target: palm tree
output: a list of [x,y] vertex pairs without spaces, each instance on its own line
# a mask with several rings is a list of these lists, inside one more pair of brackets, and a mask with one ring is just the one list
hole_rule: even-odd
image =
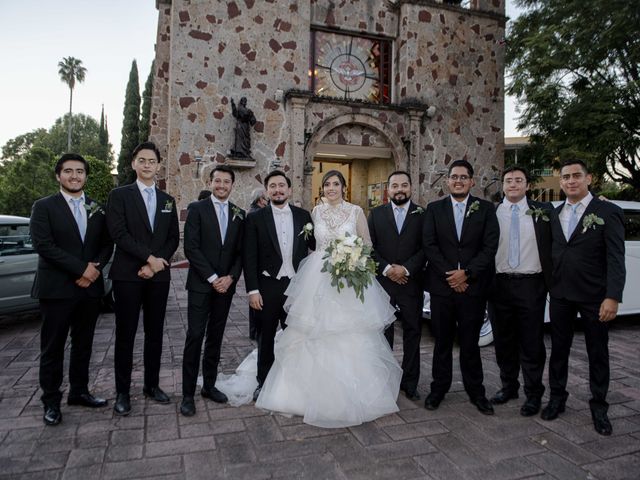
[[58,63],[59,69],[59,73],[61,80],[69,86],[70,92],[70,101],[68,125],[68,136],[67,151],[71,151],[72,112],[72,102],[73,92],[76,82],[82,83],[84,81],[86,73],[86,68],[82,66],[82,61],[73,57],[66,57]]

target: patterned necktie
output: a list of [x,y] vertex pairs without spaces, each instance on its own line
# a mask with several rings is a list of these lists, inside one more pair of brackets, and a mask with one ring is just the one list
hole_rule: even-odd
[[73,214],[79,230],[82,241],[84,242],[87,227],[85,218],[82,214],[81,210],[81,206],[83,203],[83,198],[77,199],[70,199],[73,204]]
[[148,187],[143,190],[147,196],[146,203],[146,207],[149,221],[152,232],[154,228],[155,208],[155,204],[154,187]]
[[578,223],[579,217],[578,219],[577,209],[580,204],[581,203],[577,203],[577,204],[571,206],[571,210],[568,227],[568,234],[567,239],[571,237]]
[[399,207],[394,207],[395,213],[395,215],[397,230],[399,234],[401,232],[404,220],[404,209]]
[[456,207],[455,212],[455,221],[457,236],[460,241],[461,235],[462,227],[464,219],[464,203],[460,202],[456,202],[455,207]]
[[520,233],[519,210],[519,205],[511,205],[511,217],[509,241],[509,250],[508,263],[511,268],[516,268],[520,262]]
[[222,241],[224,242],[226,236],[227,226],[227,220],[224,203],[220,202],[215,202],[218,207],[219,214],[218,217],[219,222]]

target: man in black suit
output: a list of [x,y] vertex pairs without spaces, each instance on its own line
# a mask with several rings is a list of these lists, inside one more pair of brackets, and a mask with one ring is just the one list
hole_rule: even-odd
[[131,409],[130,390],[134,343],[141,307],[143,311],[144,333],[144,395],[160,403],[169,403],[169,397],[159,388],[159,377],[164,319],[170,283],[169,262],[179,243],[179,232],[176,202],[171,196],[156,187],[155,177],[160,167],[160,153],[152,142],[143,142],[133,152],[131,165],[137,177],[134,183],[114,189],[109,196],[107,208],[107,226],[116,246],[116,252],[110,272],[115,300],[116,329],[115,350],[116,402],[113,409],[117,415],[128,415]]
[[39,300],[42,319],[40,368],[39,377],[45,413],[43,419],[46,425],[60,424],[62,417],[60,408],[65,344],[70,331],[71,342],[68,404],[99,408],[108,404],[105,399],[95,397],[88,391],[88,373],[95,327],[104,290],[104,285],[101,270],[108,262],[114,246],[107,232],[104,212],[100,206],[83,192],[89,169],[88,162],[81,156],[72,152],[61,156],[55,166],[55,174],[60,186],[60,192],[36,201],[33,206],[30,222],[31,235],[34,248],[39,255],[38,265],[31,295]]
[[568,362],[573,336],[573,325],[579,313],[584,332],[589,362],[589,378],[592,397],[589,402],[595,429],[600,435],[611,435],[612,427],[607,415],[608,405],[606,401],[609,379],[608,323],[616,317],[625,282],[624,216],[622,211],[617,205],[594,198],[588,189],[592,179],[584,162],[580,160],[572,160],[564,163],[561,169],[560,185],[568,200],[554,210],[551,221],[553,274],[550,292],[551,300],[550,307],[552,347],[549,368],[550,400],[540,416],[545,420],[553,420],[564,411],[568,394],[566,390],[568,371]]
[[493,404],[503,404],[518,397],[520,368],[522,370],[526,400],[519,413],[524,416],[531,416],[539,413],[544,387],[542,379],[546,356],[543,331],[547,292],[551,277],[551,234],[550,223],[552,204],[532,201],[526,197],[530,179],[528,171],[523,166],[513,165],[504,170],[502,177],[504,198],[497,208],[497,215],[500,227],[500,239],[495,259],[496,275],[490,295],[495,352],[503,387],[490,399]]
[[[416,400],[420,398],[417,391],[420,372],[420,342],[422,327],[423,281],[423,271],[425,263],[424,250],[422,249],[423,209],[411,201],[411,179],[408,173],[403,171],[395,171],[388,176],[388,193],[392,203],[380,206],[371,211],[368,220],[369,230],[374,249],[372,255],[378,266],[378,280],[390,297],[391,304],[400,310],[403,330],[403,359],[402,363],[403,375],[400,387],[409,399]],[[385,334],[390,345],[393,349],[394,329],[393,324],[386,329]]]
[[425,400],[425,409],[436,410],[452,384],[452,347],[457,332],[460,348],[460,365],[464,387],[472,403],[484,414],[494,414],[493,408],[485,395],[482,366],[478,342],[486,305],[487,291],[493,277],[495,256],[499,237],[499,228],[493,204],[470,195],[470,190],[474,185],[472,165],[465,160],[456,160],[449,165],[447,184],[451,195],[429,204],[426,212],[423,234],[423,244],[427,261],[427,281],[431,297],[431,320],[435,341],[433,358],[431,391]]
[[241,257],[244,211],[228,200],[235,180],[235,174],[229,166],[218,165],[210,173],[212,195],[191,205],[184,228],[184,250],[189,263],[189,269],[186,286],[188,293],[188,326],[183,357],[183,399],[181,405],[181,413],[186,416],[193,416],[196,410],[194,400],[203,340],[206,336],[203,360],[203,386],[201,396],[218,403],[226,403],[228,399],[224,393],[218,390],[215,386],[223,336],[231,303],[242,268]]
[[309,248],[315,249],[315,240],[313,236],[301,234],[305,225],[312,222],[308,211],[289,204],[288,200],[291,194],[291,181],[282,171],[274,170],[266,176],[264,183],[271,204],[249,215],[245,223],[243,259],[245,281],[251,307],[256,311],[256,321],[258,325],[258,369],[257,374],[258,386],[254,394],[256,400],[274,360],[274,339],[278,325],[285,329],[286,312],[282,309],[286,298],[284,293],[301,260],[307,256]]

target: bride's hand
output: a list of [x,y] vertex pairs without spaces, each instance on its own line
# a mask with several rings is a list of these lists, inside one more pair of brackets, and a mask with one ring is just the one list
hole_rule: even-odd
[[255,310],[262,310],[263,302],[262,298],[260,293],[249,294],[249,303],[251,308]]

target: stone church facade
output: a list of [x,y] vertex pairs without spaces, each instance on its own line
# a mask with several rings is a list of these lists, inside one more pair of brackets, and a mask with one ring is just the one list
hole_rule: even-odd
[[[206,185],[212,167],[222,162],[234,167],[237,180],[231,200],[247,208],[251,190],[260,185],[267,172],[276,167],[286,171],[293,183],[293,199],[310,209],[319,198],[321,172],[336,167],[349,178],[349,199],[367,209],[386,200],[386,176],[395,169],[404,169],[412,174],[414,199],[423,205],[445,194],[444,175],[450,161],[463,157],[471,162],[476,170],[475,195],[489,197],[500,187],[496,178],[502,166],[504,143],[504,0],[470,0],[463,2],[436,0],[259,0],[156,0],[159,13],[150,137],[163,150],[164,166],[159,184],[177,198],[182,220],[186,219],[186,207]],[[231,99],[237,104],[244,96],[257,121],[251,128],[251,156],[243,159],[232,155],[236,120],[232,114]]]

